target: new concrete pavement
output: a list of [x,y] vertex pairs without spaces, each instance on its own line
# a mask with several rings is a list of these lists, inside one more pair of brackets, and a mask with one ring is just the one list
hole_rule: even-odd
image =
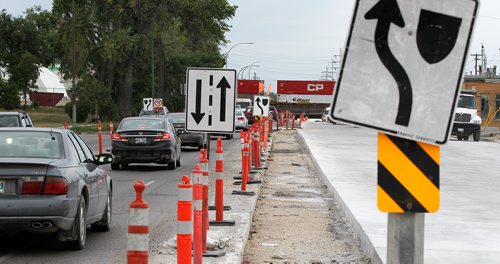
[[[458,141],[452,138],[449,143],[441,147],[440,184],[441,206],[437,213],[425,214],[425,244],[424,263],[476,263],[489,264],[500,263],[500,176],[500,144],[493,142]],[[333,125],[329,123],[308,122],[300,133],[306,142],[331,192],[343,207],[343,211],[362,240],[365,248],[371,255],[374,262],[380,261],[385,262],[387,246],[387,213],[380,212],[377,208],[376,186],[377,182],[377,132],[348,125]]]

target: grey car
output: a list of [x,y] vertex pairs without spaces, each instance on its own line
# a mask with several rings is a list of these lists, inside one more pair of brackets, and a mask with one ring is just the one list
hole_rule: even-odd
[[113,159],[111,154],[94,155],[90,149],[78,135],[68,130],[62,129],[40,128],[0,128],[0,231],[25,231],[41,233],[57,232],[57,237],[64,247],[70,249],[83,249],[86,241],[87,226],[91,224],[92,230],[103,231],[109,231],[111,222],[112,194],[112,180],[106,171],[102,169],[99,165],[110,163]]
[[19,112],[0,112],[0,127],[33,127],[33,124],[30,117],[27,112],[21,111],[17,111]]
[[171,122],[175,128],[180,137],[182,146],[188,146],[197,147],[199,150],[205,147],[207,142],[205,133],[193,132],[189,132],[185,131],[186,121],[186,116],[185,112],[175,112],[173,113],[167,113],[167,117]]

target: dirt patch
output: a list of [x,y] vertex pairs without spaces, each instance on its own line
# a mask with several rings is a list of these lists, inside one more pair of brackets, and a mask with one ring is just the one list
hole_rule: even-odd
[[316,172],[313,162],[306,149],[299,140],[294,130],[274,132],[273,139],[272,161],[269,161],[267,173],[263,177],[263,183],[255,211],[249,236],[244,253],[244,264],[257,263],[371,263],[371,261],[361,249],[360,243],[338,211],[336,205]]

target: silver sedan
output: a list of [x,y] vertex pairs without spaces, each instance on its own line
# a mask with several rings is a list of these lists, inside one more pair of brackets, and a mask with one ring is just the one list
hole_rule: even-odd
[[44,128],[0,128],[0,230],[36,232],[40,233],[57,232],[57,236],[64,248],[75,249],[83,249],[85,245],[87,225],[91,225],[93,230],[102,231],[109,231],[111,222],[112,182],[108,174],[99,165],[113,162],[112,154],[104,154],[95,156],[89,148],[78,135],[68,130]]

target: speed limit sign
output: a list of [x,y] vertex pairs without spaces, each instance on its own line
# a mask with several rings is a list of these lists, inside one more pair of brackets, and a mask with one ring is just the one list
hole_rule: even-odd
[[161,110],[163,107],[163,102],[162,98],[155,98],[153,104],[155,110]]

